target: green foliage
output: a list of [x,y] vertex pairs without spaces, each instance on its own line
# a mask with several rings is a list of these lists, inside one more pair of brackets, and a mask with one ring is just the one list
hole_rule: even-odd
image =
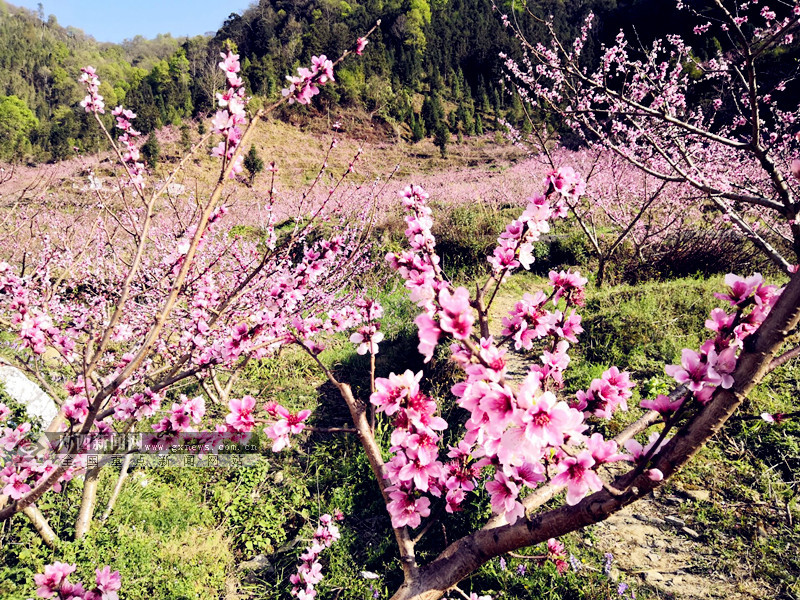
[[411,132],[412,134],[412,143],[416,143],[420,141],[424,138],[424,131],[421,119],[422,118],[413,113],[412,114]]
[[450,132],[446,124],[443,121],[439,122],[434,131],[434,145],[439,148],[442,158],[447,157],[447,151],[450,140]]
[[[33,575],[55,560],[78,564],[77,578],[89,583],[94,583],[94,569],[99,565],[109,564],[120,571],[123,583],[121,599],[162,598],[166,600],[215,599],[224,594],[226,575],[233,559],[228,540],[216,524],[212,512],[203,502],[203,494],[195,474],[189,469],[154,469],[135,472],[124,487],[109,521],[103,526],[96,523],[86,537],[79,541],[70,541],[71,527],[80,503],[81,481],[76,480],[66,486],[66,493],[49,495],[39,503],[42,509],[57,517],[50,520],[63,540],[55,552],[46,548],[26,518],[20,514],[13,518],[3,535],[3,551],[0,555],[0,596],[8,600],[21,600],[34,596]],[[116,478],[116,470],[107,467],[101,471],[100,505],[104,506]]]
[[337,80],[336,88],[340,95],[341,103],[346,106],[359,106],[363,102],[363,98],[365,87],[364,75],[362,70],[355,70],[347,68],[343,68],[337,72],[336,76]]
[[709,500],[698,506],[686,506],[679,515],[694,528],[703,532],[704,543],[716,555],[713,563],[698,566],[742,578],[742,564],[753,565],[747,576],[765,580],[778,596],[795,597],[800,589],[800,556],[795,552],[786,552],[800,544],[800,531],[795,524],[800,508],[797,501],[797,482],[800,475],[800,423],[796,420],[788,420],[779,424],[766,424],[757,415],[762,412],[778,413],[796,410],[796,399],[800,383],[796,367],[784,366],[774,371],[752,393],[725,428],[678,477],[668,483],[667,494],[683,489],[703,489],[710,493]]
[[180,128],[181,137],[180,140],[180,145],[184,152],[188,152],[192,146],[192,142],[191,127],[187,123],[183,123]]
[[479,205],[443,208],[438,211],[434,231],[437,243],[437,249],[442,259],[442,267],[449,278],[468,278],[475,277],[486,272],[487,265],[486,258],[493,250],[497,243],[497,238],[509,220],[514,218],[518,212],[516,209],[492,210]]
[[404,32],[404,42],[420,51],[424,51],[426,47],[426,39],[424,29],[431,21],[431,7],[427,0],[409,0],[409,8],[405,15]]
[[[20,139],[0,139],[0,156],[30,154],[41,159],[60,159],[69,156],[74,145],[84,150],[102,148],[106,142],[92,136],[94,127],[80,127],[75,131],[58,121],[65,109],[76,110],[84,93],[77,81],[81,67],[90,64],[97,68],[107,106],[123,103],[139,115],[134,126],[143,133],[211,112],[222,81],[217,66],[220,50],[234,47],[241,57],[242,73],[250,93],[277,99],[285,81],[284,77],[319,54],[337,57],[380,18],[382,22],[360,59],[347,61],[336,73],[336,84],[323,87],[316,104],[365,107],[376,117],[410,123],[408,98],[424,90],[455,104],[457,110],[450,130],[471,136],[487,126],[486,114],[505,118],[525,128],[522,109],[515,94],[509,102],[500,79],[503,69],[500,52],[519,60],[521,51],[511,34],[483,0],[436,1],[424,0],[350,1],[314,0],[304,3],[273,3],[261,0],[239,14],[233,12],[214,35],[177,39],[165,34],[148,41],[139,35],[121,45],[101,44],[76,29],[63,29],[54,18],[8,5],[8,15],[0,19],[0,90],[21,99],[40,122]],[[572,39],[580,27],[581,18],[593,9],[604,24],[587,42],[587,61],[595,60],[594,50],[617,25],[634,26],[642,39],[650,39],[668,27],[689,32],[674,9],[660,2],[656,8],[639,0],[621,5],[603,0],[530,5],[532,16],[511,3],[502,8],[516,11],[515,19],[531,44],[547,41],[547,30],[538,19],[551,14],[556,33],[564,39]],[[775,74],[785,72],[797,59],[797,51],[790,48],[781,55],[761,57],[776,64]],[[445,116],[441,109],[433,118],[423,106],[424,129],[432,136]],[[721,43],[712,37],[698,46],[697,55],[702,59]]]
[[589,255],[590,245],[584,233],[578,228],[559,224],[552,235],[544,238],[541,243],[536,245],[534,249],[536,260],[532,266],[532,272],[546,276],[552,269],[559,270],[570,267],[580,266],[582,271],[586,271]]
[[426,96],[423,102],[422,107],[421,115],[424,122],[424,126],[426,131],[435,133],[441,122],[442,123],[445,117],[444,109],[438,94],[431,94]]
[[718,303],[712,293],[721,288],[721,281],[717,278],[709,280],[682,279],[668,282],[655,282],[632,286],[621,286],[606,290],[593,291],[588,299],[582,322],[584,329],[578,349],[583,353],[583,359],[590,363],[608,366],[615,365],[633,372],[636,379],[664,376],[663,365],[678,362],[682,348],[697,348],[708,337],[704,324],[710,312]]
[[252,185],[256,176],[264,170],[264,161],[259,155],[257,150],[254,145],[251,145],[249,151],[245,157],[243,163],[245,169],[247,170],[249,179],[249,184]]
[[289,460],[287,465],[281,461],[281,469],[270,469],[270,462],[263,460],[252,467],[237,469],[227,469],[228,473],[218,474],[213,486],[211,502],[217,520],[225,524],[226,530],[235,542],[235,548],[248,556],[259,554],[272,554],[290,540],[289,535],[310,519],[308,504],[311,493],[303,476]]
[[160,145],[156,136],[155,133],[151,133],[141,148],[141,153],[146,163],[150,169],[155,169],[159,161],[161,152]]
[[364,99],[366,108],[371,114],[380,116],[385,119],[390,117],[390,111],[392,106],[396,99],[392,86],[389,80],[383,77],[376,75],[372,75],[367,81],[365,88]]
[[[541,562],[532,557],[547,555],[547,550],[544,544],[525,549],[517,557],[505,556],[501,562],[499,558],[488,562],[474,574],[465,590],[511,600],[527,600],[532,598],[551,600],[607,600],[611,598],[629,598],[634,596],[618,595],[619,581],[612,581],[603,571],[605,559],[602,553],[594,551],[579,543],[577,536],[569,535],[559,540],[566,543],[566,551],[584,566],[576,573],[570,567],[563,575],[558,573],[552,562]],[[651,597],[646,590],[640,590],[634,578],[623,581],[634,590],[637,598],[643,600]]]
[[[475,99],[483,112],[494,108],[495,118],[506,112],[500,76],[503,68],[499,52],[519,59],[520,48],[483,0],[436,1],[424,0],[350,1],[314,0],[304,4],[257,2],[240,14],[232,13],[214,35],[179,39],[163,34],[150,41],[138,36],[119,45],[98,43],[75,28],[63,29],[55,20],[21,8],[8,7],[8,16],[0,19],[0,90],[23,101],[40,123],[14,139],[0,139],[0,157],[27,155],[43,160],[68,158],[75,146],[85,152],[106,147],[93,125],[88,126],[78,104],[85,93],[77,82],[81,66],[95,65],[102,82],[101,91],[109,107],[122,103],[138,114],[134,127],[146,134],[167,124],[179,125],[185,118],[202,116],[214,110],[216,93],[222,84],[218,66],[220,49],[235,48],[241,57],[242,71],[249,93],[271,98],[278,98],[286,76],[321,53],[336,58],[380,18],[382,22],[360,59],[347,61],[336,73],[336,84],[323,87],[315,105],[365,107],[373,117],[412,124],[409,113],[416,108],[410,99],[424,89],[457,105],[451,131],[469,136],[479,131]],[[557,32],[567,37],[576,31],[580,16],[593,7],[612,11],[605,0],[592,0],[588,3],[557,3],[540,8],[553,16]],[[530,42],[544,41],[546,31],[521,11],[516,17]],[[445,116],[440,105],[433,115],[423,106],[424,129],[432,136]],[[79,127],[63,120],[65,109],[73,111]],[[520,107],[514,104],[509,118],[519,125]],[[313,112],[314,106],[301,110]]]
[[32,426],[31,431],[35,433],[41,429],[43,425],[40,419],[29,416],[24,405],[18,402],[7,393],[2,383],[0,383],[0,404],[3,404],[11,411],[5,424],[13,423],[17,425],[24,422],[30,422]]
[[[85,94],[78,82],[81,67],[88,65],[96,67],[102,83],[100,91],[109,107],[128,100],[127,93],[141,81],[139,74],[143,69],[131,66],[133,62],[148,67],[178,50],[178,41],[168,36],[160,36],[154,40],[146,40],[140,36],[120,46],[101,44],[74,28],[64,29],[53,16],[45,20],[41,14],[8,5],[7,11],[0,19],[0,90],[19,99],[39,122],[19,129],[16,123],[13,130],[21,135],[0,135],[0,159],[31,157],[46,160],[67,158],[75,146],[84,151],[93,151],[106,145],[96,133],[96,126],[88,124],[85,113],[78,103]],[[25,115],[27,124],[32,121]]]
[[71,156],[74,148],[77,144],[81,129],[81,125],[80,120],[75,111],[67,107],[61,107],[55,110],[47,133],[45,146],[49,148],[49,152],[54,160],[65,159]]
[[38,120],[22,99],[13,96],[0,96],[0,158],[7,160],[21,159],[32,150],[28,135],[38,124]]
[[469,102],[462,100],[459,104],[456,115],[459,123],[463,126],[463,130],[466,135],[475,135],[476,131],[474,116],[474,109],[470,98]]

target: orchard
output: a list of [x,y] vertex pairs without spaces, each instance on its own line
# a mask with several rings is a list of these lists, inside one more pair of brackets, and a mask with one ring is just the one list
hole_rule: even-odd
[[[552,41],[532,44],[500,5],[501,22],[516,34],[523,58],[506,60],[507,89],[526,110],[528,127],[507,126],[506,135],[527,155],[523,195],[492,212],[486,255],[467,273],[457,272],[437,233],[456,227],[452,208],[405,173],[369,183],[358,172],[370,153],[359,148],[338,172],[327,162],[341,142],[335,129],[321,164],[289,203],[277,182],[280,164],[241,174],[259,125],[281,111],[307,110],[373,42],[380,20],[335,61],[320,53],[287,79],[280,98],[271,103],[249,97],[239,54],[228,48],[217,63],[225,81],[203,133],[168,170],[145,166],[134,110],[106,106],[96,68],[82,68],[83,109],[108,143],[114,173],[101,184],[94,170],[76,205],[6,194],[0,237],[0,323],[5,359],[39,385],[59,406],[53,422],[36,424],[15,406],[0,404],[0,522],[36,537],[40,555],[16,555],[11,591],[46,598],[105,600],[140,597],[148,585],[91,545],[130,516],[132,489],[156,478],[134,464],[140,456],[190,455],[199,462],[224,459],[245,446],[267,462],[248,495],[209,474],[202,497],[189,503],[220,502],[219,517],[248,557],[261,547],[270,558],[269,586],[252,597],[427,599],[517,597],[499,588],[497,566],[518,559],[517,575],[538,570],[577,588],[597,585],[575,547],[575,539],[630,505],[657,495],[737,423],[775,432],[790,426],[796,414],[796,388],[786,404],[764,404],[758,390],[778,374],[791,386],[800,318],[800,130],[795,79],[761,73],[762,60],[792,46],[800,23],[800,6],[726,5],[719,1],[706,8],[686,4],[700,37],[713,30],[729,41],[703,59],[677,34],[642,48],[623,32],[597,51],[598,67],[583,58],[596,18],[587,15],[577,40],[561,39],[552,20],[540,19]],[[701,248],[743,268],[704,283],[699,329],[680,333],[691,342],[653,360],[660,366],[641,380],[642,365],[596,359],[603,328],[626,327],[620,316],[598,324],[595,298],[625,280],[645,280],[657,264],[683,275],[676,263],[693,260]],[[300,483],[272,475],[284,461],[316,484],[283,502],[297,515],[286,518],[268,543],[258,516]],[[184,171],[206,154],[218,167],[211,186],[176,191]],[[300,368],[319,383],[315,399],[287,394],[278,373]],[[569,230],[583,254],[569,265],[552,259],[553,248]],[[371,529],[370,542],[346,559],[336,548]],[[634,598],[627,583],[615,582],[593,597]],[[689,293],[678,284],[666,288],[676,302]],[[558,143],[568,133],[580,141],[578,150]],[[322,461],[313,446],[335,449]],[[74,510],[64,508],[68,494],[78,499]],[[661,314],[643,326],[658,331]],[[398,330],[409,333],[405,356]],[[98,462],[97,447],[114,448]]]

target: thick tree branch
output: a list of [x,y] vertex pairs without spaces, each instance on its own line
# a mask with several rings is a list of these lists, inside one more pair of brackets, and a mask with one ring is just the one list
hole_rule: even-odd
[[[605,489],[593,494],[574,506],[565,506],[531,518],[527,516],[510,525],[480,530],[453,543],[433,562],[421,568],[416,577],[408,577],[391,600],[436,600],[455,584],[493,557],[527,546],[540,543],[601,521],[622,508],[646,495],[661,484],[635,469],[614,481],[613,487],[624,492],[618,496]],[[746,343],[733,375],[735,383],[731,389],[718,389],[710,402],[678,432],[654,458],[653,467],[662,471],[665,480],[676,472],[716,434],[768,371],[773,357],[800,321],[800,275],[795,275],[765,321]]]

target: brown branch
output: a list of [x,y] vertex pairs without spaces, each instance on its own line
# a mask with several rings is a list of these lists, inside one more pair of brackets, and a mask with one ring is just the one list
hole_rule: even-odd
[[33,504],[23,509],[23,514],[30,519],[31,523],[40,535],[45,545],[54,550],[60,541],[57,535],[49,524],[47,520],[35,504]]
[[[311,356],[326,375],[329,381],[339,390],[340,394],[347,404],[361,444],[377,482],[385,503],[388,505],[391,500],[386,489],[386,470],[382,457],[381,450],[375,439],[373,431],[370,427],[366,406],[361,400],[355,398],[349,385],[338,381],[333,374],[319,359],[313,352],[303,344],[297,343]],[[393,528],[400,555],[401,564],[406,578],[415,577],[418,569],[414,549],[414,545],[407,527]]]
[[[534,511],[563,491],[565,486],[557,486],[549,483],[536,489],[522,500],[526,515],[532,515]],[[654,411],[649,411],[617,435],[614,439],[620,448],[629,439],[644,431],[659,420],[660,415]],[[493,529],[505,525],[505,520],[498,515],[493,515],[481,529],[486,530]],[[670,397],[676,399],[686,393],[686,386],[681,386],[670,394]]]
[[315,433],[358,433],[358,430],[356,428],[346,427],[323,427],[307,426],[304,430]]
[[[656,482],[643,473],[632,476],[630,471],[613,482],[615,489],[627,490],[623,495],[615,496],[605,490],[598,491],[575,505],[562,507],[531,518],[527,516],[510,525],[477,531],[453,543],[433,562],[421,568],[415,576],[407,577],[392,600],[437,600],[449,589],[493,557],[556,537],[601,521],[660,486],[662,482]],[[768,371],[770,363],[788,335],[795,329],[800,321],[800,275],[795,275],[762,325],[746,342],[734,373],[734,385],[729,390],[718,388],[711,401],[676,434],[654,458],[653,467],[659,469],[666,480],[684,465],[716,434]]]
[[127,477],[129,468],[133,454],[126,454],[118,477],[104,512],[100,520],[103,524],[109,517],[123,486],[124,482]]
[[[800,417],[800,411],[795,411],[790,413],[777,413],[772,415],[776,424],[780,423],[786,420],[793,419]],[[760,415],[747,415],[734,417],[730,421],[763,421],[763,417]]]
[[800,345],[798,345],[785,352],[772,360],[769,366],[769,370],[771,371],[781,366],[787,362],[799,356],[800,356]]

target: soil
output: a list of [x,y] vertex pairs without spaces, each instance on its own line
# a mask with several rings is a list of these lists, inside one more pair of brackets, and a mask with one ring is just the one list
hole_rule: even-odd
[[695,600],[708,599],[746,600],[773,597],[768,586],[749,577],[744,564],[738,573],[727,575],[713,569],[720,558],[718,551],[702,543],[702,532],[686,528],[668,518],[678,519],[674,496],[669,498],[673,501],[668,504],[664,498],[646,498],[629,506],[592,528],[593,540],[586,540],[598,550],[613,555],[612,579],[624,573],[628,580],[638,576],[646,584],[667,598]]

